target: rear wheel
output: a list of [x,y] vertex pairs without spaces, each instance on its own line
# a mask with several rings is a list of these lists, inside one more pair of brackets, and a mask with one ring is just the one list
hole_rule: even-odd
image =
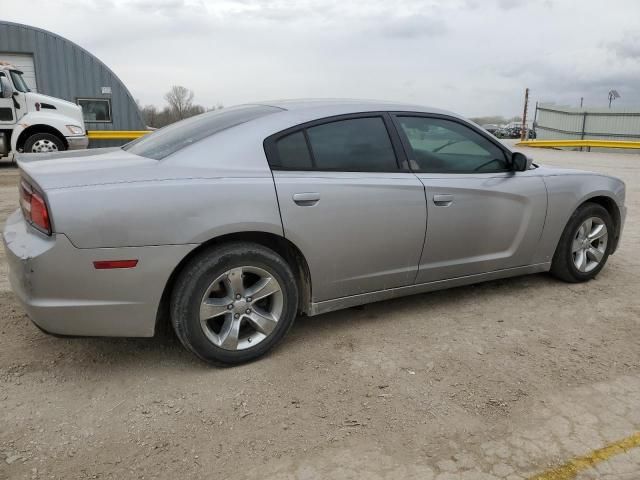
[[586,203],[576,210],[565,227],[553,258],[551,270],[552,274],[565,281],[574,283],[588,281],[595,277],[605,265],[612,248],[612,238],[614,227],[611,216],[605,208],[595,203]]
[[25,142],[23,151],[26,153],[43,153],[61,151],[66,150],[64,142],[58,136],[48,133],[35,133],[27,138]]
[[185,347],[207,362],[232,364],[250,361],[264,354],[281,340],[293,324],[297,312],[298,292],[294,275],[288,264],[273,251],[258,244],[246,243],[235,243],[205,251],[191,260],[177,278],[171,301],[171,319],[176,334]]

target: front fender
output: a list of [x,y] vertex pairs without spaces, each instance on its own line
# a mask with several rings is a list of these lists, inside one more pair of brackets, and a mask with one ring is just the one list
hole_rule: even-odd
[[619,210],[622,223],[624,219],[625,186],[623,182],[617,178],[604,175],[576,173],[568,175],[555,175],[543,177],[548,193],[548,209],[544,228],[536,258],[540,263],[551,261],[562,233],[570,217],[580,205],[593,198],[600,197],[605,197],[614,201]]
[[24,131],[31,127],[42,125],[52,128],[59,132],[61,137],[71,136],[71,132],[67,129],[66,125],[76,125],[85,128],[82,124],[78,125],[78,120],[66,115],[58,113],[52,113],[56,110],[50,111],[42,111],[30,112],[20,118],[19,123],[14,128],[11,140],[11,149],[17,152],[17,146]]

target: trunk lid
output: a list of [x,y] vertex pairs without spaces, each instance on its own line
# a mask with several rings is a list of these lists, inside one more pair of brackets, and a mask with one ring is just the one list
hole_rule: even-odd
[[47,153],[21,154],[16,155],[17,162],[24,175],[33,181],[43,190],[107,184],[155,179],[154,173],[158,172],[159,161],[131,154],[118,147],[112,148]]

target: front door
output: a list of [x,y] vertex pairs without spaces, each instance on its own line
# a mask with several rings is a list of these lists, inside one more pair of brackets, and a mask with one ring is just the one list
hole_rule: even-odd
[[[11,97],[5,98],[1,95],[2,91],[2,85],[0,81],[0,125],[12,125],[16,123],[15,111],[13,98]],[[0,77],[4,77],[6,78],[4,73],[0,71]]]
[[398,114],[395,119],[408,151],[410,164],[425,187],[428,213],[427,232],[416,283],[430,282],[528,265],[532,263],[546,215],[547,197],[543,179],[533,170],[515,173],[511,168],[508,153],[491,139],[460,120],[438,116],[405,116]]
[[426,209],[423,185],[412,172],[399,170],[396,154],[401,145],[392,143],[389,134],[391,122],[382,115],[371,114],[345,117],[292,130],[267,141],[267,150],[274,177],[285,236],[300,248],[308,263],[312,280],[312,300],[316,302],[408,285],[415,279],[426,227]]

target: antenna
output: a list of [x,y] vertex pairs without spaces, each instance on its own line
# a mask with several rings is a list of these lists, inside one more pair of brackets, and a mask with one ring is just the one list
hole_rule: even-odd
[[609,106],[610,109],[611,107],[612,101],[615,99],[621,98],[621,97],[617,90],[613,89],[608,92]]

